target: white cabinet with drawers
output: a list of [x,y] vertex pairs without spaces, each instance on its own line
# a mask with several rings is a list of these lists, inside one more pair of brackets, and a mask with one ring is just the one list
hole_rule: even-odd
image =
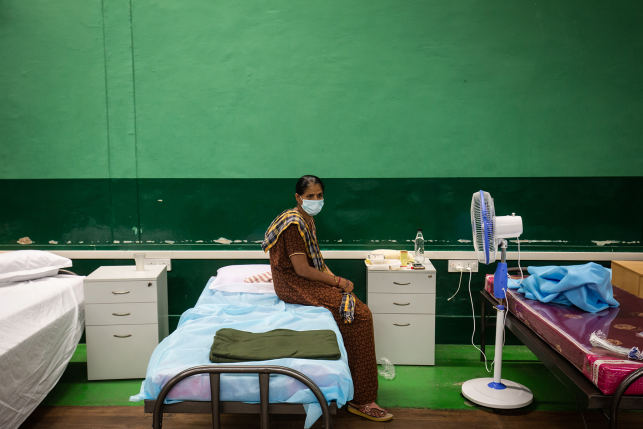
[[426,261],[424,270],[411,270],[383,271],[367,269],[367,304],[373,315],[376,355],[378,359],[386,356],[393,364],[404,365],[435,365],[435,328],[436,272],[431,263]]
[[134,266],[102,266],[84,279],[85,299],[86,331],[88,380],[145,378],[148,363],[155,348],[161,340],[169,334],[168,320],[167,275],[166,266],[146,266],[146,271],[136,271]]

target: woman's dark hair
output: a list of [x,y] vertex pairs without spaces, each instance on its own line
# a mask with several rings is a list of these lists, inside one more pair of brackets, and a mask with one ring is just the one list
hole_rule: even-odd
[[321,179],[316,176],[312,175],[304,175],[297,181],[296,188],[296,193],[301,196],[303,196],[307,188],[312,185],[319,184],[324,192],[324,185]]

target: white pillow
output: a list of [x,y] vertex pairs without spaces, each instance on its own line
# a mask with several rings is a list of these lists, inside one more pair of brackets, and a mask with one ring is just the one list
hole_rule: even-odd
[[255,275],[271,271],[271,266],[266,264],[262,265],[257,264],[255,265],[236,265],[226,266],[219,269],[218,268],[216,277],[210,287],[238,283],[244,283],[245,278]]
[[262,293],[275,293],[273,283],[245,283],[244,281],[247,277],[271,271],[270,265],[233,265],[220,268],[214,281],[210,284],[209,289],[231,292]]
[[211,284],[209,289],[216,290],[226,292],[241,292],[246,293],[269,294],[276,294],[273,283],[235,283],[237,284],[220,285],[216,286]]
[[72,260],[48,252],[36,250],[21,250],[0,254],[0,282],[16,282],[36,279],[49,276],[55,276],[60,268],[72,267]]

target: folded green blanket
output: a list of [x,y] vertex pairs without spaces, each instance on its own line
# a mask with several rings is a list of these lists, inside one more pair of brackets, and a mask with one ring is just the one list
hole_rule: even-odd
[[341,355],[335,332],[331,330],[320,330],[296,331],[285,329],[277,329],[262,333],[254,333],[228,328],[224,328],[217,331],[211,348],[210,361],[214,363],[230,363],[267,360],[283,358],[315,359],[324,360],[335,360],[340,359]]

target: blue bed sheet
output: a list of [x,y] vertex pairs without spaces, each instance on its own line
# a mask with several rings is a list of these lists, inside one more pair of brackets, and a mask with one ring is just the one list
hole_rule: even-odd
[[[224,292],[209,289],[211,278],[194,307],[184,312],[175,331],[157,346],[151,358],[145,379],[142,384],[140,393],[131,397],[130,402],[156,398],[164,384],[182,370],[198,365],[218,365],[209,362],[209,354],[214,335],[220,328],[231,328],[252,332],[263,332],[280,328],[300,331],[309,330],[330,329],[336,333],[342,357],[338,360],[280,359],[257,362],[244,362],[237,365],[278,365],[295,369],[310,377],[321,389],[327,401],[336,401],[339,408],[353,398],[353,386],[342,337],[330,312],[323,307],[312,307],[285,303],[272,294],[259,294]],[[312,392],[301,383],[287,376],[275,375],[270,378],[270,403],[303,403],[307,413],[305,428],[310,427],[321,415],[321,409]],[[254,375],[230,374],[221,376],[221,401],[259,402],[258,376]],[[168,396],[166,403],[178,402],[183,400],[210,401],[209,380],[207,374],[188,378],[175,386]]]

